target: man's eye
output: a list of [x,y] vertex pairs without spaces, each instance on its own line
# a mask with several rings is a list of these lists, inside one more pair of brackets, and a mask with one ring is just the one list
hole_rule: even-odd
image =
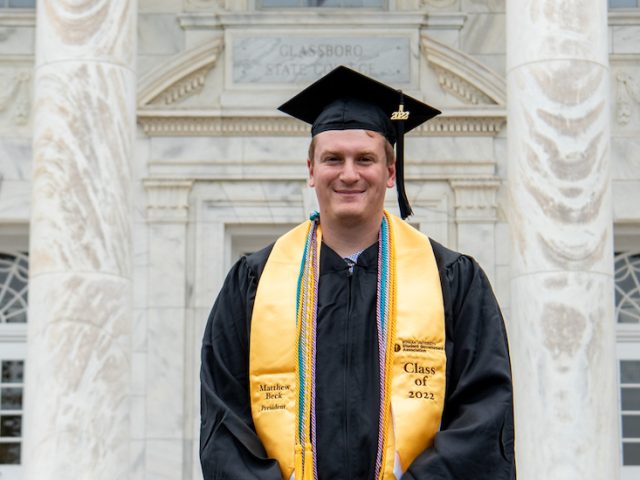
[[365,164],[374,163],[374,159],[371,157],[367,156],[365,157],[361,157],[359,160],[360,162]]

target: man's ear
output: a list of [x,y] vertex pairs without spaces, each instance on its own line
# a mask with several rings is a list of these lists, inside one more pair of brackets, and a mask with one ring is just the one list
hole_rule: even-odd
[[308,185],[311,187],[315,187],[315,184],[313,174],[313,162],[309,159],[307,159],[307,165],[309,177],[308,178]]
[[387,166],[389,177],[387,181],[387,186],[388,188],[392,188],[394,186],[396,177],[396,167],[395,162],[392,164]]

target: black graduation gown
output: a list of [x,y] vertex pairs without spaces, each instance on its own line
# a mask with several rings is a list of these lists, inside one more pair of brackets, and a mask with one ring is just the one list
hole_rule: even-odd
[[[515,478],[511,373],[505,330],[502,317],[490,285],[483,271],[473,259],[447,249],[432,241],[443,289],[446,331],[447,378],[445,404],[441,426],[433,445],[416,458],[401,479],[432,480],[510,480]],[[378,353],[375,314],[377,271],[377,243],[361,253],[351,275],[345,261],[323,243],[321,251],[317,343],[316,398],[318,480],[373,479],[378,429]],[[271,248],[267,248],[238,261],[229,273],[208,319],[202,346],[200,459],[205,479],[243,479],[280,480],[282,475],[276,461],[268,458],[253,426],[249,396],[248,371],[250,321],[257,285]]]

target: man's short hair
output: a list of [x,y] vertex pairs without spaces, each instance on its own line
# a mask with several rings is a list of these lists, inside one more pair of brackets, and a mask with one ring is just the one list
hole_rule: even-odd
[[[384,147],[387,165],[391,165],[395,163],[396,158],[395,154],[395,150],[391,144],[384,136],[377,132],[365,131],[368,135],[372,137],[378,135],[383,138],[384,142]],[[310,162],[313,162],[314,153],[315,153],[316,140],[316,136],[314,136],[311,141],[309,146],[308,153],[308,158]]]

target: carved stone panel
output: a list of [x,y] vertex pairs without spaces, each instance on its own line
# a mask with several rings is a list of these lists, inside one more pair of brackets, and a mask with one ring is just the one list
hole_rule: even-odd
[[31,69],[19,67],[0,70],[0,124],[9,127],[13,127],[26,125],[29,121],[31,106],[32,76]]
[[614,105],[614,125],[618,127],[629,128],[636,130],[640,129],[640,69],[636,68],[621,68],[614,72],[614,85],[615,90]]
[[276,84],[307,83],[313,81],[341,64],[349,66],[367,75],[375,77],[383,82],[405,84],[411,82],[411,38],[405,35],[385,36],[339,35],[335,33],[319,35],[266,34],[246,36],[231,36],[232,48],[231,76],[234,84]]

